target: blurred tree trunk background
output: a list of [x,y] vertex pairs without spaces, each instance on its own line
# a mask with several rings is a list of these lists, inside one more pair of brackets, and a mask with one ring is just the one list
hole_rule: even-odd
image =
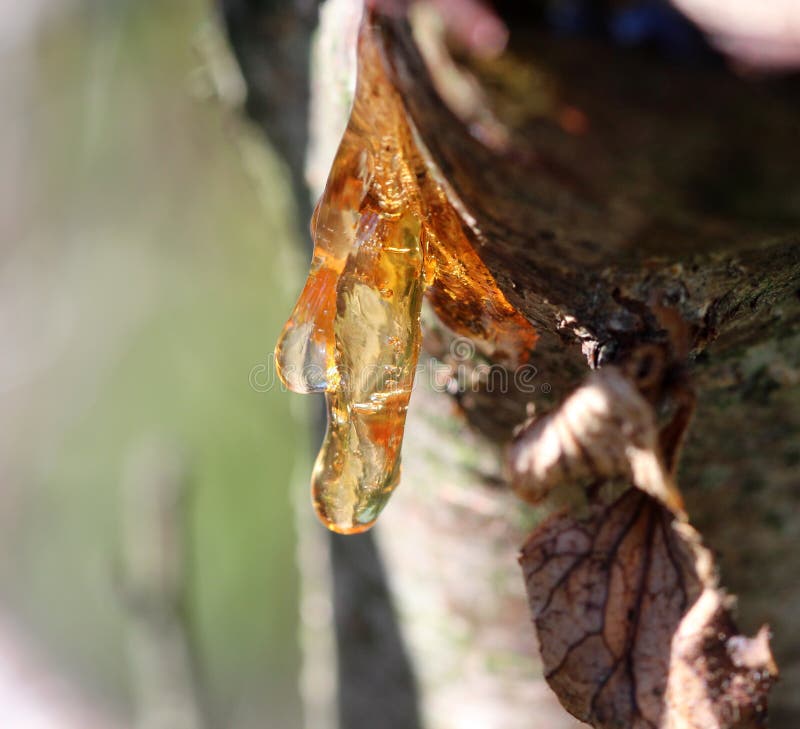
[[[287,280],[301,276],[293,195],[283,164],[237,112],[213,101],[199,49],[217,42],[234,71],[224,91],[239,94],[242,83],[207,0],[38,0],[4,5],[0,17],[0,191],[0,656],[0,726],[111,729],[202,722],[251,729],[265,724],[295,728],[300,722],[294,527],[287,483],[307,467],[304,408],[259,378],[270,365],[269,353],[293,294]],[[154,440],[167,446],[164,468],[135,468],[137,443]],[[170,478],[171,455],[180,456],[183,474]],[[261,176],[255,181],[243,161],[242,147]]]

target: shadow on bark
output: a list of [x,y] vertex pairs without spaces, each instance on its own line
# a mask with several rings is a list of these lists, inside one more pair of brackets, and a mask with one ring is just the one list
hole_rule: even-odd
[[340,726],[349,729],[373,728],[377,723],[383,729],[421,729],[417,692],[413,672],[393,609],[383,564],[372,533],[343,537],[332,534],[330,540],[332,565],[334,577],[334,604],[338,652]]

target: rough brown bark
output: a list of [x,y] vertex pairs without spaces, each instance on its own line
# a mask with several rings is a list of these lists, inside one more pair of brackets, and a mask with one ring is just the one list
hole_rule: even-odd
[[[387,17],[378,23],[389,67],[432,164],[442,173],[475,247],[507,296],[537,327],[545,343],[533,359],[545,379],[572,372],[562,385],[570,389],[577,383],[576,352],[580,346],[589,368],[621,360],[642,343],[664,343],[684,362],[699,390],[699,408],[689,437],[680,482],[685,483],[689,513],[720,557],[725,584],[740,595],[740,613],[750,629],[767,620],[775,631],[775,649],[787,686],[796,677],[796,622],[786,604],[797,604],[797,582],[789,577],[797,525],[798,345],[800,253],[797,163],[798,79],[752,81],[736,77],[723,67],[688,71],[633,53],[579,41],[554,40],[524,29],[512,36],[512,60],[470,65],[490,103],[510,130],[507,141],[493,149],[477,140],[440,98],[431,77],[408,25]],[[772,725],[793,727],[800,716],[794,692],[777,690]],[[577,136],[558,123],[563,108],[578,109],[589,125]],[[472,413],[470,422],[487,422],[487,417]]]
[[[792,729],[800,722],[800,702],[792,687],[800,679],[797,564],[800,367],[800,200],[799,87],[797,79],[744,80],[722,65],[688,69],[644,54],[587,41],[554,39],[521,22],[513,28],[510,53],[494,61],[464,59],[458,72],[480,90],[472,109],[491,109],[490,115],[460,116],[441,99],[451,79],[425,63],[420,47],[426,46],[402,17],[377,17],[375,28],[392,81],[401,92],[409,118],[462,219],[464,230],[508,299],[538,328],[540,338],[533,359],[542,388],[532,397],[474,392],[458,400],[464,423],[445,395],[417,391],[407,429],[404,485],[388,509],[378,533],[418,682],[424,725],[432,729],[468,726],[477,715],[485,727],[574,726],[544,685],[513,553],[552,506],[525,507],[505,487],[502,447],[525,418],[531,400],[540,414],[563,400],[591,368],[624,361],[636,347],[653,344],[669,352],[677,374],[693,381],[699,401],[679,471],[688,513],[721,564],[724,585],[739,596],[739,618],[750,633],[765,621],[775,630],[774,650],[784,678],[772,701],[772,727]],[[432,326],[427,349],[444,358],[449,340]]]

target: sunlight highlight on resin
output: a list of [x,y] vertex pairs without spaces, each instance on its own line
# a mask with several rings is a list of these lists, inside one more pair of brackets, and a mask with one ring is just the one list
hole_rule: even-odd
[[383,61],[367,20],[359,34],[357,87],[351,115],[311,225],[314,251],[309,277],[277,344],[276,363],[279,376],[290,390],[301,393],[325,392],[328,420],[326,435],[312,477],[313,502],[320,520],[331,530],[346,534],[362,532],[372,526],[399,481],[401,448],[407,409],[420,349],[420,313],[423,295],[430,284],[434,309],[447,325],[484,343],[484,351],[510,357],[513,345],[528,351],[537,338],[531,327],[507,302],[464,235],[457,215],[429,172],[406,121],[402,102],[383,71]]

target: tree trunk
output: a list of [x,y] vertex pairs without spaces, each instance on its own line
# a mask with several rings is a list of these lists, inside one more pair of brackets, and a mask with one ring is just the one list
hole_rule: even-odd
[[[529,507],[514,496],[508,484],[505,449],[532,410],[539,416],[563,402],[593,368],[625,364],[643,345],[669,352],[671,372],[698,395],[678,477],[691,521],[717,556],[724,586],[738,597],[739,620],[748,633],[766,621],[774,632],[773,646],[783,679],[770,700],[771,727],[792,729],[800,723],[800,644],[798,563],[800,432],[800,155],[798,79],[747,79],[735,75],[721,61],[689,68],[648,54],[582,38],[555,38],[524,18],[515,21],[507,53],[493,60],[461,57],[455,65],[426,22],[413,29],[401,15],[374,15],[372,27],[390,82],[400,93],[408,120],[460,217],[465,234],[509,302],[536,327],[539,339],[531,360],[536,369],[533,392],[496,393],[484,386],[454,400],[418,379],[406,429],[403,483],[374,532],[384,562],[381,570],[370,538],[360,537],[345,548],[334,536],[342,727],[421,725],[433,729],[577,726],[546,685],[516,556],[528,533],[557,508],[558,493],[542,505]],[[314,65],[310,176],[318,193],[340,135],[352,93],[353,58],[359,2],[331,0],[324,9]],[[453,335],[430,313],[426,349],[454,369],[475,370],[476,357],[453,350]],[[262,84],[242,63],[252,95],[276,93]]]

